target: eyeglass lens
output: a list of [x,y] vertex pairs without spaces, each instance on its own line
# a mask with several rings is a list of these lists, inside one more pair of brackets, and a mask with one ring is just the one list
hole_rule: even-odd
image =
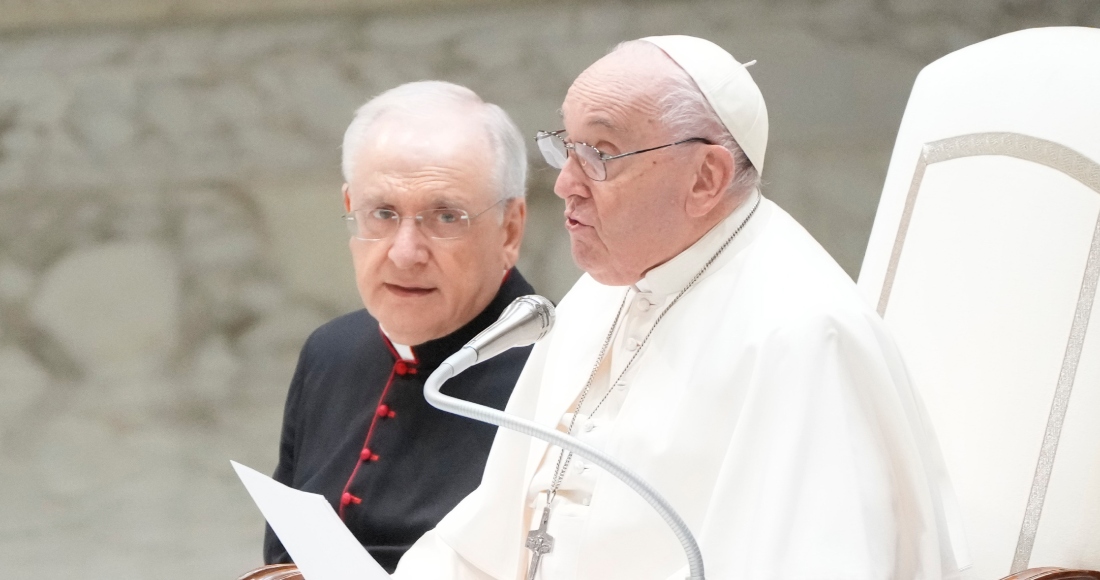
[[583,171],[591,178],[598,181],[603,180],[606,175],[606,168],[598,150],[584,143],[576,143],[566,144],[561,135],[548,134],[538,140],[539,147],[547,163],[553,167],[560,169],[564,168],[570,149],[572,149]]
[[564,142],[558,135],[546,134],[536,141],[546,162],[553,167],[560,169],[564,167],[567,159],[567,150]]
[[420,211],[414,216],[402,217],[396,212],[389,209],[377,208],[356,210],[345,219],[351,235],[359,239],[368,241],[385,239],[396,233],[402,219],[414,219],[423,230],[425,234],[434,239],[451,239],[461,237],[469,230],[470,222],[469,216],[466,211],[448,208],[433,209]]

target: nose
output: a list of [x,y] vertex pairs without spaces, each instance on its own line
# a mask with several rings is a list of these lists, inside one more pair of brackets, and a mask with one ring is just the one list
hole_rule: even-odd
[[426,263],[429,256],[429,252],[426,238],[414,219],[401,219],[397,229],[393,236],[389,250],[387,255],[391,262],[400,269],[408,269]]
[[554,191],[557,196],[563,199],[567,199],[574,196],[585,197],[590,197],[590,193],[588,187],[589,178],[584,173],[575,155],[569,155],[556,180],[554,187]]

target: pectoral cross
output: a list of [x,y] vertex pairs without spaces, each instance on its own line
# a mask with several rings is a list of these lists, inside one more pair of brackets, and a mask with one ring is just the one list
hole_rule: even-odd
[[542,557],[553,550],[554,538],[546,532],[550,512],[550,508],[548,504],[543,512],[540,524],[538,529],[529,531],[526,542],[526,548],[532,551],[531,561],[526,580],[534,580]]

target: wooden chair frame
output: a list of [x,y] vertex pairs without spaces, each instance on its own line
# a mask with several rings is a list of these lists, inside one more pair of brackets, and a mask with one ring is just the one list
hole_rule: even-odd
[[[303,576],[298,570],[296,565],[292,563],[286,564],[275,564],[263,566],[248,572],[238,578],[238,580],[303,580]],[[1100,575],[1095,579],[1100,580]]]

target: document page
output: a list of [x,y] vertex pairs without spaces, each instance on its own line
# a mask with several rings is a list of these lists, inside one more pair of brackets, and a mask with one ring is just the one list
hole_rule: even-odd
[[246,466],[230,461],[233,467],[254,501],[296,564],[306,580],[383,580],[391,578],[353,536],[323,496],[290,488]]

